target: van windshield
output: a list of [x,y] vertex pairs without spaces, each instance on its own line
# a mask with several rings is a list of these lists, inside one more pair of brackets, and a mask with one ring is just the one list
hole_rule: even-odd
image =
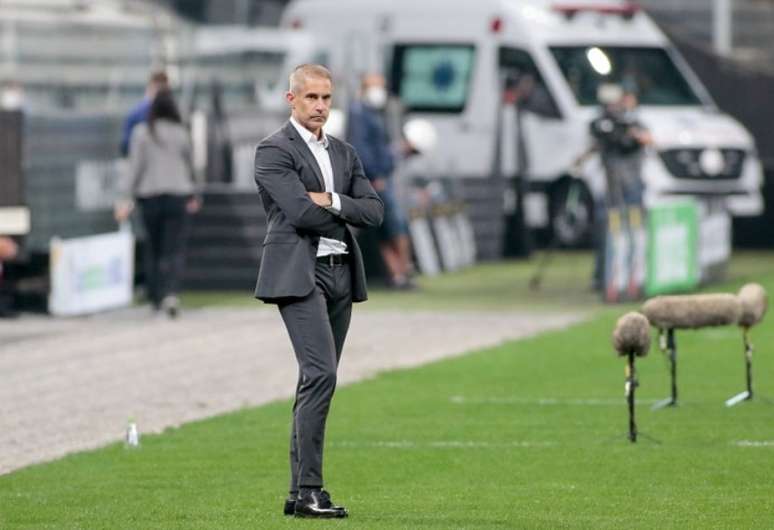
[[620,84],[626,89],[634,89],[637,93],[640,104],[647,105],[701,105],[702,102],[678,69],[665,49],[657,48],[584,46],[580,47],[552,47],[551,51],[580,105],[598,105],[597,92],[599,85],[609,83]]
[[447,45],[423,45],[398,45],[395,49],[392,66],[391,89],[394,94],[398,95],[407,111],[420,111],[458,113],[463,110],[468,96],[471,75],[474,62],[474,47],[470,45],[451,44]]

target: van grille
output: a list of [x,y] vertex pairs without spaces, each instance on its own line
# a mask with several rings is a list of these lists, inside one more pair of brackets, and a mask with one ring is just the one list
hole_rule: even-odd
[[697,180],[732,180],[739,179],[742,173],[746,155],[745,151],[741,149],[719,149],[723,159],[723,166],[718,173],[709,174],[702,168],[700,158],[704,149],[690,148],[683,148],[659,151],[660,157],[671,174],[677,178]]

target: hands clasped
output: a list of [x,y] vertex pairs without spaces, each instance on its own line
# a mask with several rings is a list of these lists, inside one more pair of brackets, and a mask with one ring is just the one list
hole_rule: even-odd
[[332,206],[333,202],[332,198],[332,194],[328,192],[308,192],[310,199],[317,205],[323,208],[328,208]]

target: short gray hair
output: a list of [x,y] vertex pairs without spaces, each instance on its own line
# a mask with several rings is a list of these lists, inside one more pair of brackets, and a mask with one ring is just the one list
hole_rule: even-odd
[[332,83],[333,81],[331,72],[324,66],[317,64],[302,64],[293,69],[289,77],[289,91],[295,94],[304,86],[307,78],[319,78],[326,79]]

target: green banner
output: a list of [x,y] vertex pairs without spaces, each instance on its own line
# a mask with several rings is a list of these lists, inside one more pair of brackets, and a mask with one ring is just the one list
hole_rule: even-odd
[[648,296],[691,290],[698,286],[700,278],[698,254],[699,218],[698,207],[694,200],[686,199],[654,206],[648,212],[648,261],[646,285],[646,292]]

